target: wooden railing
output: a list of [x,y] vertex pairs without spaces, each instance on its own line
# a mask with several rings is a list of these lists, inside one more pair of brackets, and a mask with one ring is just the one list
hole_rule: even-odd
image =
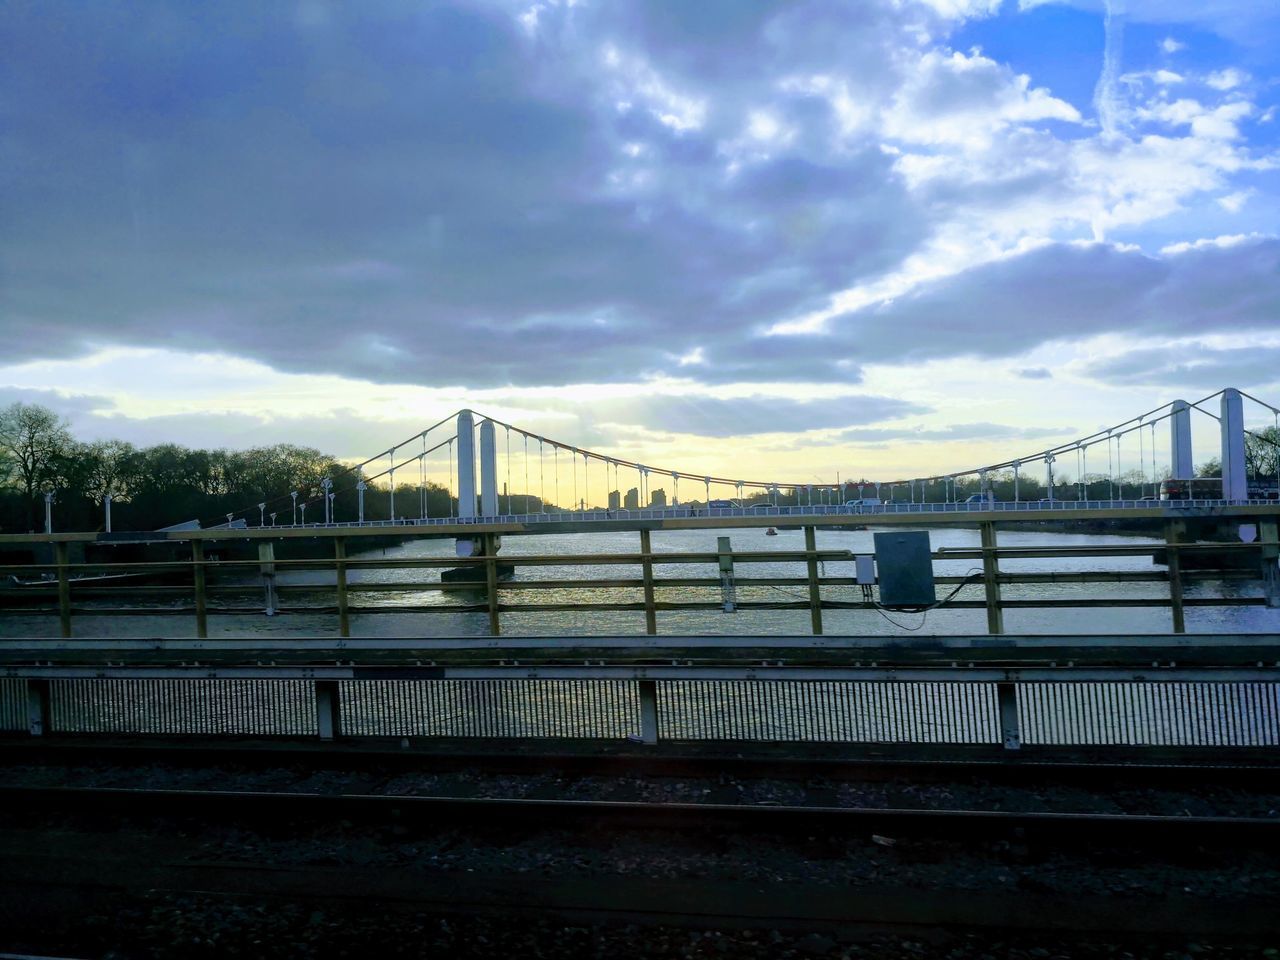
[[[494,533],[482,533],[483,557],[378,558],[348,554],[348,539],[338,532],[316,531],[314,541],[328,541],[325,558],[276,559],[270,541],[257,540],[258,559],[214,559],[206,555],[207,539],[193,539],[174,548],[189,551],[189,558],[146,562],[70,562],[69,546],[77,537],[31,538],[28,546],[51,552],[53,562],[0,565],[0,576],[13,584],[0,592],[0,612],[7,616],[58,616],[61,636],[70,638],[77,615],[193,616],[198,637],[207,637],[210,618],[223,614],[286,613],[334,611],[338,636],[350,636],[352,614],[477,612],[487,614],[490,634],[501,635],[503,614],[575,610],[644,611],[646,634],[657,634],[659,611],[734,609],[809,610],[813,635],[823,634],[825,609],[874,609],[880,605],[874,596],[849,598],[847,589],[859,585],[856,577],[823,575],[823,563],[855,559],[849,550],[817,550],[814,526],[804,526],[805,550],[740,551],[731,549],[729,537],[721,537],[717,552],[654,552],[648,529],[639,529],[637,553],[561,555],[497,554]],[[949,599],[947,607],[986,609],[988,633],[1004,633],[1004,610],[1022,607],[1069,607],[1168,606],[1173,633],[1185,633],[1185,607],[1215,605],[1280,605],[1279,549],[1275,518],[1262,518],[1256,543],[1187,543],[1184,522],[1167,521],[1165,543],[999,547],[995,522],[981,522],[981,546],[934,550],[934,560],[980,560],[981,576],[935,576],[937,585],[982,584],[982,600]],[[999,569],[1002,558],[1107,557],[1151,555],[1154,549],[1168,550],[1166,570],[1013,573]],[[1002,586],[1049,583],[1119,583],[1167,584],[1167,597],[1137,598],[1092,597],[1009,599],[1002,596]],[[551,565],[640,566],[641,577],[543,580],[501,579],[498,568],[509,565],[519,568]],[[355,570],[472,568],[476,579],[465,583],[427,579],[390,583],[351,582],[348,575]],[[1198,579],[1263,581],[1263,596],[1185,598],[1184,583]],[[353,596],[390,592],[447,591],[459,596],[459,602],[406,607],[352,604]],[[547,590],[629,589],[640,592],[640,600],[516,602],[516,596]],[[1184,571],[1182,557],[1199,551],[1246,552],[1258,560],[1247,569],[1206,572]],[[256,588],[253,583],[210,583],[211,570],[255,573],[266,593],[262,606],[213,605],[210,600]],[[738,568],[758,563],[803,565],[803,577],[737,577]],[[658,591],[674,587],[719,588],[722,596],[716,602],[659,600]],[[754,587],[806,587],[805,596],[766,600],[736,599],[735,590]],[[293,585],[275,583],[278,571],[333,570],[331,584]],[[655,577],[655,567],[711,565],[719,569],[716,577]],[[275,598],[332,590],[333,606],[279,606]],[[136,605],[142,599],[180,601],[165,607]],[[167,584],[127,582],[145,577],[178,580]],[[95,602],[93,607],[76,606],[76,600]]]

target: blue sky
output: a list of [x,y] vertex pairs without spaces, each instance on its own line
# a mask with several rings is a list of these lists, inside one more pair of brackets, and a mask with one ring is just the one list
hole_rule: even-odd
[[1276,6],[1257,2],[938,0],[611,3],[550,1],[303,3],[96,5],[12,2],[0,8],[0,135],[0,320],[6,336],[0,399],[41,401],[64,412],[82,436],[234,446],[290,440],[356,459],[461,406],[472,406],[564,440],[637,460],[737,476],[744,461],[773,476],[906,475],[1001,460],[1086,433],[1180,395],[1192,399],[1232,384],[1280,403],[1280,79]]

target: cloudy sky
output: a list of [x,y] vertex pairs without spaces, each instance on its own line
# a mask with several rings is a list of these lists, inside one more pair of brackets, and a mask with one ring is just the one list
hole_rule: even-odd
[[[794,481],[952,470],[1044,449],[1177,397],[1194,399],[1231,384],[1280,403],[1280,5],[1250,0],[849,0],[830,2],[480,0],[461,2],[75,4],[11,0],[0,8],[0,402],[39,401],[64,412],[81,436],[235,446],[291,440],[357,459],[465,405],[603,453],[700,472]],[[1197,423],[1199,446],[1212,453],[1210,425]]]

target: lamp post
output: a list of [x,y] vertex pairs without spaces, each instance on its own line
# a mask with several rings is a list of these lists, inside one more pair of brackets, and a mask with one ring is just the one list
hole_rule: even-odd
[[367,485],[362,479],[357,483],[358,507],[358,520],[363,525],[365,516],[364,505],[364,498]]
[[336,497],[335,493],[331,492],[327,494],[328,504],[328,509],[329,523],[331,524],[335,522],[334,517],[334,502]]
[[258,504],[258,508],[260,511],[260,526],[265,526],[265,502],[263,502]]
[[290,494],[292,501],[293,508],[292,525],[298,525],[298,506],[297,502],[298,494],[298,490],[293,490]]
[[273,528],[276,524],[277,512],[273,512],[269,515],[272,522],[271,525]]
[[45,534],[52,534],[52,506],[55,496],[55,492],[51,490],[44,493],[45,511]]
[[304,527],[306,525],[305,520],[305,511],[307,504],[305,500],[301,505],[300,509],[301,511],[301,523]]
[[104,513],[104,528],[107,533],[112,532],[112,518],[111,513],[112,495],[108,493],[103,497]]
[[332,499],[330,492],[332,485],[332,478],[325,476],[321,481],[322,494],[325,507],[325,524],[328,525],[332,523],[332,508],[331,503]]

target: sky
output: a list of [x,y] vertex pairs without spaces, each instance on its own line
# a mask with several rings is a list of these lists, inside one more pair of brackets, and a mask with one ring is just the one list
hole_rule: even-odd
[[[797,482],[916,476],[1010,459],[1091,433],[1168,401],[1237,386],[1280,407],[1280,5],[1249,0],[796,0],[792,2],[536,0],[87,4],[9,0],[0,18],[0,403],[39,402],[64,414],[79,437],[236,448],[291,441],[360,460],[464,406],[601,453],[689,472]],[[1203,416],[1195,427],[1198,458],[1214,454],[1217,429]],[[1272,413],[1249,405],[1250,425],[1271,425]]]

